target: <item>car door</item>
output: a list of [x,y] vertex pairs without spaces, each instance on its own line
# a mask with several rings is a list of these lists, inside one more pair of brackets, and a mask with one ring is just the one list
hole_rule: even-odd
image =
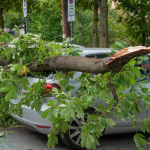
[[[127,127],[131,126],[131,124],[128,118],[125,118],[126,122],[126,123],[120,118],[116,119],[118,118],[116,118],[112,115],[108,117],[112,119],[116,122],[116,126],[121,127]],[[142,100],[140,101],[139,102],[142,108],[142,112],[138,112],[140,113],[137,115],[136,114],[137,120],[137,122],[140,127],[141,123],[141,120],[145,118],[146,116],[147,111],[145,107],[144,106],[144,101]],[[94,107],[96,107],[100,104],[101,104],[105,107],[107,107],[107,104],[103,101],[101,100],[100,102],[99,98],[95,98],[95,100],[93,104]],[[102,54],[104,55],[100,54],[94,54],[96,55],[92,54],[94,55],[88,55],[85,57],[91,57],[98,58],[98,59],[106,57],[106,55]],[[145,86],[150,87],[150,82]],[[137,90],[141,92],[140,88],[137,88]],[[149,75],[149,81],[150,79],[150,73]],[[129,90],[125,91],[128,92],[129,92]],[[150,117],[150,113],[149,111],[149,115]]]
[[[146,119],[144,118],[149,117],[150,119],[150,111],[147,111],[146,107],[144,105],[144,100],[140,100],[139,102],[142,108],[141,107],[142,111],[137,115],[135,115],[137,119],[138,126],[142,125],[141,124],[142,119]],[[145,68],[145,71],[141,71],[141,74],[145,74],[146,76],[146,78],[142,80],[147,80],[148,82],[148,84],[143,87],[146,87],[150,89],[150,73],[149,69],[150,71],[150,58],[149,61],[145,64],[146,63],[140,65]],[[125,119],[127,123],[126,123],[119,118],[118,119],[116,118],[112,115],[113,116],[108,116],[116,122],[116,126],[121,127],[126,127],[131,126],[131,122],[130,124],[129,119],[125,118]],[[102,101],[103,106],[106,107],[107,107],[107,104],[106,103]],[[134,87],[138,90],[137,91],[141,92],[141,89],[138,87]],[[129,92],[129,88],[128,90],[125,92]],[[149,89],[149,94],[150,92],[150,91]],[[130,112],[131,114],[133,113],[131,112]]]

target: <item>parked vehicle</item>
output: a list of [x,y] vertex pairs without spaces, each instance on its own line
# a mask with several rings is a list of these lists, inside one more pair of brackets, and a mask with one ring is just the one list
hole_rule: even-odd
[[[23,125],[27,128],[32,130],[38,132],[45,134],[49,134],[52,129],[52,124],[48,121],[47,117],[46,119],[41,119],[41,113],[46,110],[49,106],[47,106],[47,101],[48,103],[50,99],[51,100],[55,101],[55,97],[45,97],[46,101],[42,101],[41,110],[38,112],[34,110],[30,109],[32,107],[22,106],[22,117],[12,114],[11,115],[16,121]],[[64,139],[61,138],[64,143],[71,148],[74,149],[74,148],[79,149],[81,148],[80,143],[81,137],[80,139],[81,129],[80,131],[81,124],[81,120],[77,118],[70,123],[71,126],[67,133],[64,134]],[[104,135],[109,134],[113,134],[131,132],[135,131],[136,130],[131,127],[129,120],[126,120],[127,124],[119,118],[118,119],[113,117],[114,116],[108,116],[115,121],[116,125],[114,128],[108,126],[107,125],[105,130]],[[91,58],[98,58],[98,59],[106,57],[106,53],[110,53],[112,49],[106,48],[80,48],[82,47],[78,48],[83,51],[80,56]],[[144,101],[140,101],[141,107],[142,105],[142,110],[137,117],[137,119],[139,122],[137,130],[140,131],[140,123],[142,119],[150,116],[150,112],[145,109],[144,105]],[[76,78],[78,77],[83,73],[81,72],[76,72],[73,79],[69,79],[69,84],[74,86],[76,88],[71,92],[75,95],[77,95],[77,91],[80,87],[80,83],[76,81],[75,77]],[[54,73],[47,73],[47,77],[45,75],[46,83],[52,87],[59,88],[59,83],[54,79],[53,74]],[[98,104],[103,104],[101,105],[106,106],[106,104],[102,101],[97,100],[99,99],[95,99],[96,102],[93,103],[93,107],[91,110],[87,110],[88,114],[92,111],[97,108]],[[28,80],[29,80],[31,87],[33,83],[38,82],[39,78],[40,77],[34,76],[28,76]],[[10,102],[10,108],[12,104],[17,104],[21,99],[19,94],[18,97],[15,101],[15,99],[11,99]],[[150,88],[149,71],[148,73],[149,68],[148,67],[147,72],[143,72],[147,75],[148,82],[149,81],[146,87]],[[58,130],[57,135],[59,135],[59,131]],[[48,88],[48,86],[45,87]]]

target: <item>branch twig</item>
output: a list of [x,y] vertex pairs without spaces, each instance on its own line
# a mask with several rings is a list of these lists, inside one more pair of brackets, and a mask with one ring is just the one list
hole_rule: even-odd
[[54,56],[53,52],[45,45],[44,46],[45,48],[52,53],[52,56]]

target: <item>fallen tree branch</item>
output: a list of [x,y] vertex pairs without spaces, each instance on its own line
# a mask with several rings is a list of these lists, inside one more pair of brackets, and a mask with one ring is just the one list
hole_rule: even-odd
[[[114,73],[116,73],[120,71],[126,63],[132,59],[132,58],[148,54],[149,52],[150,54],[150,47],[136,46],[138,47],[131,47],[123,49],[112,55],[108,57],[100,59],[94,58],[92,58],[92,59],[80,56],[58,56],[53,58],[51,57],[44,60],[44,63],[40,64],[37,64],[38,60],[36,60],[30,63],[29,68],[31,72],[42,71],[56,70],[69,71],[75,71],[91,73],[96,74],[103,74],[111,71]],[[3,65],[7,65],[12,62],[10,61],[8,61],[0,60],[0,65],[5,66]],[[99,53],[101,52],[99,51],[98,51]]]
[[30,70],[34,72],[35,71],[44,71],[53,70],[76,71],[92,73],[97,74],[101,73],[102,74],[106,73],[111,71],[115,73],[120,71],[125,64],[133,58],[136,57],[148,54],[149,52],[150,54],[150,47],[146,48],[148,47],[139,46],[141,47],[131,47],[124,49],[121,50],[116,53],[115,54],[105,58],[100,59],[94,58],[91,59],[89,58],[78,56],[58,56],[54,58],[47,58],[44,62],[43,64],[37,64],[38,60],[33,61],[29,67]]
[[113,85],[112,83],[108,83],[108,87],[109,86],[113,96],[116,102],[116,104],[114,104],[110,110],[111,111],[113,111],[116,107],[118,104],[118,99],[119,101],[116,90]]

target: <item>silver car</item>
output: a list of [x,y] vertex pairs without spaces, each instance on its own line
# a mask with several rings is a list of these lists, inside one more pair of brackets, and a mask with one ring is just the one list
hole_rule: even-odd
[[[23,105],[22,108],[22,117],[12,114],[11,115],[16,121],[23,125],[27,128],[32,130],[38,132],[45,134],[49,134],[51,129],[53,131],[52,124],[48,121],[47,117],[46,119],[41,119],[41,113],[46,110],[49,106],[46,104],[51,100],[55,101],[55,97],[45,97],[46,101],[42,102],[41,109],[38,113],[37,111],[31,109],[31,107],[28,107]],[[79,149],[81,148],[80,143],[81,137],[80,139],[81,129],[80,131],[81,121],[77,118],[70,123],[71,127],[67,133],[65,133],[64,139],[61,138],[64,143],[68,146],[73,149]],[[115,121],[116,125],[114,128],[108,126],[107,125],[105,130],[104,135],[109,134],[123,133],[136,131],[135,130],[130,124],[129,120],[126,120],[127,124],[119,118],[119,119],[112,117],[114,116],[108,116]],[[106,57],[106,53],[110,53],[112,49],[106,48],[84,48],[80,47],[79,49],[83,51],[80,56],[91,58],[102,58]],[[145,118],[150,118],[150,112],[145,109],[144,105],[144,101],[141,101],[142,110],[137,117],[138,122],[139,121],[137,130],[140,131],[140,128],[141,120]],[[80,83],[76,80],[82,73],[83,72],[76,72],[73,79],[69,79],[69,84],[75,87],[75,88],[72,92],[73,95],[77,95],[77,91],[80,87]],[[59,88],[59,83],[54,78],[52,73],[46,75],[46,83],[52,87]],[[28,76],[28,79],[30,83],[31,87],[33,83],[38,82],[39,78],[35,76]],[[106,106],[106,104],[102,101],[97,100],[99,99],[95,99],[96,102],[93,103],[92,108],[93,110],[96,109],[98,104],[103,104],[101,105]],[[18,97],[15,101],[15,99],[11,99],[9,105],[17,104],[20,100],[22,95],[18,95]],[[147,76],[147,80],[150,81],[149,79],[150,77],[149,76],[150,72],[146,72]],[[150,82],[147,83],[146,87],[150,88]],[[59,135],[59,131],[58,130],[57,135]]]

